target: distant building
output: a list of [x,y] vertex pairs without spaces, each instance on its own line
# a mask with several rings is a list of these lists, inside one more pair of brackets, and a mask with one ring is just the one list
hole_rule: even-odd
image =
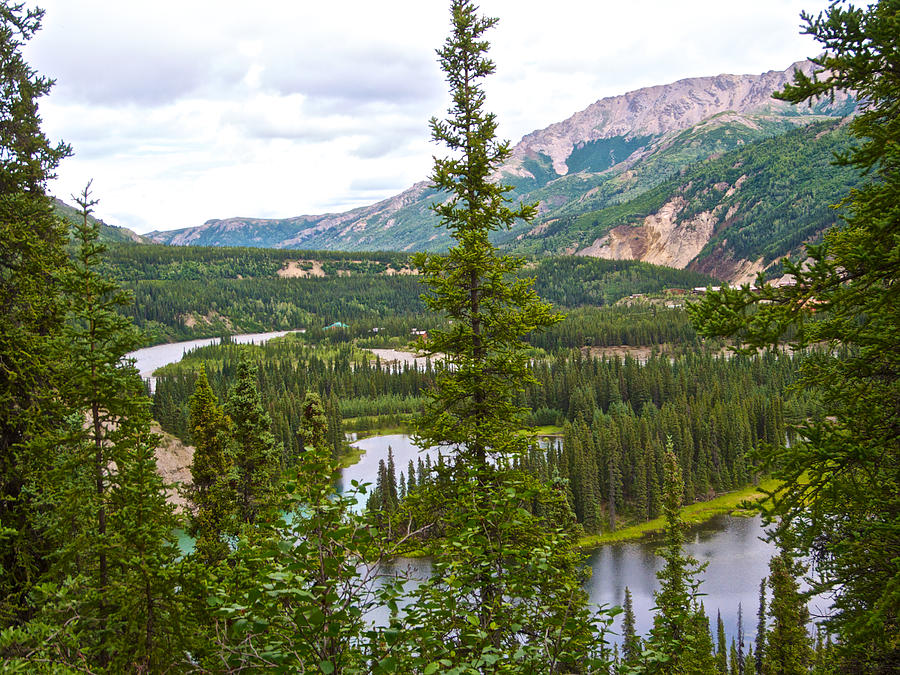
[[341,328],[348,328],[350,327],[346,324],[342,322],[339,321],[325,327],[325,331],[326,330]]

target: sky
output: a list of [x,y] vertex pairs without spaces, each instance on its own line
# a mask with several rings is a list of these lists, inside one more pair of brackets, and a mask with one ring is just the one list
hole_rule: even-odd
[[[99,218],[142,232],[202,225],[207,219],[234,217],[275,218],[341,212],[393,196],[429,174],[433,156],[445,151],[429,139],[428,119],[445,115],[449,97],[435,55],[449,31],[449,1],[437,0],[240,0],[41,0],[46,13],[42,29],[26,47],[26,58],[38,72],[56,79],[54,90],[39,104],[47,137],[71,143],[75,154],[61,163],[49,192],[67,201],[91,179]],[[482,13],[501,19],[488,35],[497,72],[486,81],[487,109],[498,115],[500,136],[515,143],[525,134],[563,120],[601,98],[689,77],[779,70],[821,51],[811,37],[800,34],[800,11],[819,12],[828,6],[824,0],[630,0],[612,3],[607,0],[481,0]]]

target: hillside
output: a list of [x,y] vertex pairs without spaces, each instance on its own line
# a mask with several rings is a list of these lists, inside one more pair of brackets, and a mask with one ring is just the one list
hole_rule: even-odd
[[[100,240],[106,242],[124,242],[149,243],[150,239],[140,235],[127,228],[107,224],[101,220],[89,216],[89,221],[100,224]],[[82,218],[81,211],[77,208],[69,205],[57,198],[53,198],[53,204],[56,215],[71,224],[80,223]]]
[[[135,303],[123,310],[145,333],[147,344],[236,333],[274,330],[307,329],[311,336],[325,337],[324,327],[339,321],[349,326],[338,335],[327,334],[334,340],[356,337],[390,336],[408,338],[411,329],[427,329],[438,320],[426,312],[421,300],[423,288],[403,253],[308,251],[218,247],[171,247],[156,245],[112,244],[105,258],[106,271],[134,293]],[[526,273],[535,276],[539,294],[560,308],[605,307],[636,293],[658,293],[669,288],[688,288],[715,283],[710,276],[688,270],[680,270],[635,262],[569,257],[546,257],[529,265]]]
[[847,150],[851,139],[838,121],[818,122],[779,136],[759,141],[701,163],[626,202],[574,215],[546,219],[540,226],[518,236],[512,248],[533,254],[564,253],[611,259],[634,259],[679,268],[690,268],[732,282],[750,282],[759,270],[770,269],[775,273],[777,259],[797,252],[802,245],[839,220],[832,206],[862,181],[854,170],[833,165],[834,153]]

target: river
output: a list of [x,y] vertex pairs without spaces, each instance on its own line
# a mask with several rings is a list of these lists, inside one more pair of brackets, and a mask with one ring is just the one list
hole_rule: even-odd
[[[185,353],[197,348],[214,344],[219,342],[221,338],[216,337],[173,343],[162,344],[141,349],[128,353],[126,357],[135,358],[135,365],[144,380],[149,380],[151,394],[155,389],[156,378],[152,375],[154,371],[168,364],[181,360]],[[272,338],[283,336],[292,331],[277,331],[263,333],[245,334],[230,336],[232,342],[243,344],[253,343],[261,344]]]
[[[768,575],[768,563],[775,551],[774,545],[763,540],[764,530],[760,516],[745,518],[718,516],[707,523],[689,528],[684,551],[706,565],[700,589],[714,635],[717,611],[721,613],[728,641],[737,634],[738,605],[742,607],[746,650],[756,635],[759,584],[762,578]],[[658,589],[656,574],[664,564],[657,551],[662,544],[660,538],[646,537],[635,541],[604,545],[588,554],[586,562],[592,573],[585,585],[591,602],[596,605],[622,605],[626,585],[632,594],[638,634],[646,635],[652,626],[653,593]],[[407,435],[372,436],[352,443],[366,452],[358,463],[343,470],[338,489],[345,490],[352,481],[375,483],[379,460],[387,460],[388,448],[392,448],[398,480],[401,470],[405,475],[410,458],[415,465],[420,454]],[[387,571],[422,578],[430,573],[429,559],[399,559],[390,565]],[[815,598],[809,603],[813,616],[821,616],[828,607],[827,600]],[[621,615],[616,621],[615,630],[621,631]]]

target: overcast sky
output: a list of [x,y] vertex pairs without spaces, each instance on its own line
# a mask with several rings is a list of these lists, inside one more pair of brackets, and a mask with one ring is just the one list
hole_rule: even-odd
[[[75,155],[63,162],[50,191],[65,200],[92,178],[100,218],[141,232],[199,225],[208,219],[234,216],[283,217],[344,211],[394,195],[429,174],[433,155],[444,151],[429,140],[427,119],[446,110],[445,82],[433,55],[448,33],[448,3],[441,0],[240,0],[43,0],[44,27],[27,48],[27,58],[38,71],[57,79],[57,86],[41,104],[46,135],[72,143]],[[564,119],[602,97],[695,76],[780,70],[821,50],[808,36],[799,36],[800,10],[817,12],[828,6],[824,0],[624,0],[481,0],[482,11],[501,20],[489,35],[497,71],[487,82],[488,108],[499,116],[501,136],[516,142],[526,133]]]

